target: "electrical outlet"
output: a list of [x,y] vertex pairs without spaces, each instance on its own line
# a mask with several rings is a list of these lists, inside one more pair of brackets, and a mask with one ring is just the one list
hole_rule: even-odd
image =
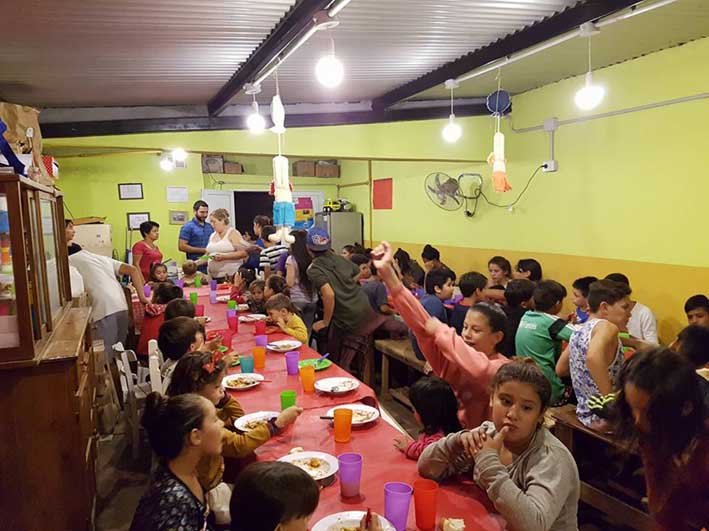
[[557,172],[558,170],[558,161],[555,159],[551,160],[548,160],[543,163],[542,167],[542,171],[545,172]]

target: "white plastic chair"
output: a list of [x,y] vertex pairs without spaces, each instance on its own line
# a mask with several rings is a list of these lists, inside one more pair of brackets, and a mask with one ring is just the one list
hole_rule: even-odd
[[120,351],[121,356],[121,360],[116,360],[118,366],[124,398],[124,410],[130,431],[130,436],[132,455],[134,459],[139,456],[140,446],[140,413],[144,407],[146,396],[151,390],[150,385],[146,383],[137,383],[137,376],[132,373],[130,363],[138,361],[133,350],[121,350],[116,347],[122,347],[121,344],[114,345],[114,350]]
[[158,343],[156,339],[152,339],[148,341],[148,356],[156,355],[159,360],[159,366],[161,369],[164,362],[163,353],[158,349]]
[[150,385],[152,392],[157,392],[162,394],[163,390],[163,387],[161,375],[161,369],[159,359],[157,355],[149,355],[149,362]]

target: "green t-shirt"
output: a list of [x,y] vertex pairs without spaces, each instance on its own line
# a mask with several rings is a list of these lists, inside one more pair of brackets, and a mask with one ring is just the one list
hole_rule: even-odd
[[552,389],[552,404],[556,403],[563,395],[565,386],[554,370],[561,353],[561,341],[569,341],[574,329],[570,325],[558,323],[555,327],[556,333],[553,339],[550,328],[561,319],[549,314],[533,311],[528,311],[522,316],[515,338],[516,352],[517,356],[533,358],[550,382]]
[[306,273],[315,290],[319,292],[323,285],[329,284],[335,293],[335,306],[332,321],[340,330],[349,332],[358,329],[373,313],[368,297],[357,280],[360,272],[358,267],[352,262],[331,252],[314,258]]

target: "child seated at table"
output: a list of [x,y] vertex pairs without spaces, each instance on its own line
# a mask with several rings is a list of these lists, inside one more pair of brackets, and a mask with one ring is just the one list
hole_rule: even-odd
[[[453,279],[448,269],[438,268],[429,271],[426,275],[424,282],[426,291],[426,295],[421,298],[420,302],[423,307],[428,313],[430,317],[434,317],[443,323],[448,324],[448,317],[446,309],[443,302],[451,298],[453,294]],[[412,332],[410,335],[412,341],[413,349],[418,359],[424,360],[425,358],[418,345],[415,337]]]
[[265,285],[265,281],[261,280],[256,280],[249,284],[248,306],[251,313],[258,314],[265,314],[265,299],[264,295]]
[[460,335],[463,329],[463,324],[468,311],[473,305],[484,300],[483,291],[487,284],[487,278],[479,272],[467,272],[460,277],[458,285],[463,297],[454,307],[451,313],[450,324],[456,331]]
[[503,516],[509,529],[569,531],[578,529],[577,514],[580,491],[579,473],[573,457],[569,451],[544,425],[544,414],[550,402],[551,388],[549,381],[531,360],[519,360],[501,367],[495,376],[492,385],[493,394],[490,400],[492,419],[473,430],[454,433],[428,447],[417,462],[420,476],[440,481],[465,472],[472,472],[475,482],[485,491],[498,512]]
[[355,254],[350,257],[350,259],[353,263],[359,267],[360,273],[358,279],[360,283],[364,283],[371,277],[370,260],[369,256],[367,256],[360,254]]
[[590,285],[598,280],[595,276],[587,276],[585,277],[581,277],[575,280],[572,285],[572,301],[575,307],[575,311],[571,315],[569,320],[574,324],[584,324],[588,319],[590,310],[588,303],[588,297]]
[[536,282],[540,282],[543,276],[541,264],[534,258],[526,258],[518,260],[515,270],[512,274],[513,279],[527,279]]
[[682,330],[679,334],[677,339],[670,347],[688,360],[695,368],[697,373],[700,378],[700,390],[704,398],[705,403],[709,409],[709,328],[697,325],[690,325]]
[[181,298],[171,300],[166,306],[164,314],[164,320],[168,321],[176,317],[184,317],[195,318],[195,308],[191,301]]
[[284,277],[276,275],[272,275],[265,281],[265,285],[263,294],[264,296],[264,300],[267,301],[275,295],[279,294],[283,294],[288,297],[290,296],[290,290]]
[[423,426],[418,439],[414,440],[407,436],[396,439],[394,443],[395,447],[406,455],[409,459],[418,460],[426,447],[451,433],[456,433],[462,429],[461,425],[457,416],[458,404],[452,388],[447,382],[436,377],[422,377],[413,384],[409,391],[409,399],[414,409],[414,416],[416,421]]
[[265,308],[267,313],[272,321],[280,328],[282,332],[291,336],[304,344],[308,344],[308,331],[303,321],[299,315],[299,311],[288,297],[282,293],[271,296],[267,301]]
[[488,271],[490,275],[490,279],[488,283],[488,287],[499,286],[506,288],[512,276],[512,268],[510,262],[505,257],[499,256],[493,256],[488,263]]
[[[240,516],[232,521],[230,531],[306,531],[309,527],[309,522],[319,503],[320,488],[314,479],[299,467],[289,463],[273,461],[252,463],[244,469],[235,482],[230,505],[231,513]],[[366,514],[357,531],[382,531],[377,515],[373,514],[368,528],[365,524]]]
[[564,286],[553,280],[546,280],[538,283],[533,293],[534,303],[534,310],[525,312],[519,324],[515,339],[516,355],[533,359],[550,382],[552,390],[551,399],[551,405],[561,405],[565,400],[566,387],[556,372],[556,365],[560,357],[562,349],[562,342],[568,342],[574,330],[565,320],[558,317],[565,297],[567,293]]
[[179,360],[187,353],[199,350],[203,347],[205,341],[204,328],[192,318],[185,316],[178,316],[164,322],[160,327],[157,340],[160,351],[163,355],[164,361],[161,371],[163,389],[167,389],[171,380],[173,372]]
[[435,375],[447,381],[453,389],[459,402],[458,416],[463,426],[472,427],[478,426],[489,417],[489,386],[499,367],[511,361],[498,353],[498,346],[503,340],[507,324],[505,314],[500,308],[487,303],[478,303],[469,310],[465,321],[462,336],[458,336],[453,328],[446,326],[439,320],[431,317],[412,293],[400,281],[392,266],[393,259],[391,245],[383,241],[372,253],[374,264],[377,268],[380,276],[389,289],[393,302],[403,320],[416,337],[419,346]]
[[256,281],[256,275],[254,270],[249,268],[242,268],[231,278],[232,288],[230,294],[230,300],[234,300],[239,304],[245,304],[248,300],[248,288],[252,282]]
[[[630,299],[631,316],[627,324],[627,332],[633,337],[641,340],[651,345],[659,345],[657,326],[657,321],[652,311],[645,305],[635,300]],[[630,290],[630,283],[628,277],[621,273],[611,273],[605,277],[605,279],[626,284]]]
[[615,389],[617,393],[614,434],[630,450],[639,450],[643,462],[649,509],[659,529],[676,531],[701,528],[709,522],[709,411],[702,398],[694,366],[685,360],[681,355],[664,348],[656,348],[636,353],[622,368]]
[[194,286],[197,278],[203,283],[207,282],[208,278],[204,273],[198,270],[198,265],[196,261],[190,260],[186,260],[182,265],[183,276],[182,279],[184,283],[184,286]]
[[142,323],[139,340],[136,349],[136,354],[143,356],[148,356],[148,342],[152,339],[157,339],[159,329],[165,319],[165,314],[166,305],[173,300],[183,298],[183,290],[177,286],[164,282],[157,285],[152,294],[152,302],[145,307],[145,316]]
[[197,480],[197,465],[201,460],[219,456],[221,451],[223,422],[218,418],[214,405],[204,398],[194,394],[188,394],[167,398],[157,393],[152,393],[147,396],[144,413],[141,422],[148,436],[151,447],[160,460],[148,489],[141,498],[134,515],[130,529],[135,530],[181,529],[200,530],[210,529],[207,520],[209,508],[204,490]]
[[701,293],[688,298],[684,306],[684,310],[687,316],[688,324],[691,325],[698,325],[706,327],[709,327],[709,298]]
[[516,350],[515,339],[520,322],[526,311],[534,309],[534,303],[533,294],[536,287],[535,282],[525,279],[514,279],[509,282],[506,290],[504,290],[504,296],[507,303],[505,310],[508,320],[508,328],[506,332],[505,343],[503,351],[506,356],[512,358],[516,356]]
[[239,402],[224,392],[222,381],[226,374],[228,364],[220,353],[193,352],[182,357],[174,370],[171,382],[167,390],[168,395],[177,396],[193,392],[208,399],[217,409],[217,416],[224,424],[222,431],[222,449],[220,455],[205,456],[197,465],[197,475],[200,485],[207,491],[211,509],[223,515],[221,523],[228,523],[228,507],[222,503],[224,487],[220,485],[224,469],[224,457],[243,458],[253,453],[253,451],[296,420],[303,410],[295,406],[290,407],[280,413],[278,417],[260,425],[244,434],[237,433],[226,428],[233,428],[235,420],[244,415],[244,411]]
[[369,263],[370,273],[370,277],[362,284],[362,288],[367,296],[372,307],[377,313],[385,315],[393,315],[397,312],[388,304],[388,296],[386,288],[378,275],[378,272],[375,266]]
[[155,290],[158,285],[162,283],[172,283],[168,278],[168,273],[166,265],[161,263],[153,263],[150,268],[150,276],[148,284],[150,285],[151,289]]

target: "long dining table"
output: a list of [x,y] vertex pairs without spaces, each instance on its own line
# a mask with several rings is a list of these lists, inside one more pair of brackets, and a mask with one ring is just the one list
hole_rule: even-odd
[[[256,450],[257,460],[277,460],[298,446],[305,451],[320,451],[336,456],[348,452],[356,452],[363,456],[360,496],[356,498],[342,498],[338,480],[321,490],[319,505],[311,521],[311,526],[326,516],[338,512],[370,509],[384,516],[384,485],[388,482],[403,482],[412,485],[419,478],[416,463],[394,447],[393,441],[404,433],[383,414],[377,421],[358,428],[353,426],[351,441],[347,443],[335,443],[332,421],[320,419],[330,409],[336,406],[358,402],[379,408],[375,390],[361,382],[357,388],[349,393],[337,396],[304,392],[299,377],[286,374],[285,354],[267,351],[265,369],[258,371],[266,380],[256,387],[241,391],[227,390],[238,401],[247,413],[280,410],[280,393],[284,390],[296,390],[296,403],[305,410],[293,424]],[[451,481],[440,485],[437,504],[437,521],[444,517],[464,519],[467,530],[498,531],[506,529],[504,519],[493,511],[483,491],[471,482]],[[209,287],[185,288],[185,297],[195,290],[198,294],[199,303],[205,306],[205,314],[212,320],[206,325],[207,331],[227,329],[226,303],[210,303]],[[241,354],[249,354],[255,345],[254,324],[240,323],[232,339],[231,349]],[[316,373],[316,379],[335,377],[354,377],[335,364]],[[298,349],[301,360],[320,357],[318,353],[305,344]],[[414,500],[412,496],[409,512],[407,530],[418,529],[415,524]],[[283,333],[268,334],[268,342],[291,338]],[[241,372],[239,366],[229,369],[229,374]]]

